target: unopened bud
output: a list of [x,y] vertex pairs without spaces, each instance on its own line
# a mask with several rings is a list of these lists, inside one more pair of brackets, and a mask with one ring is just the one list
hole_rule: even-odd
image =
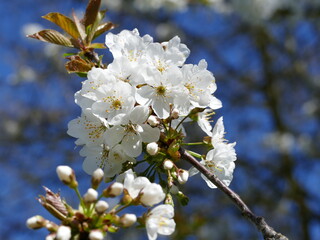
[[90,240],[103,240],[104,238],[103,233],[99,230],[94,230],[90,232],[89,237]]
[[171,115],[172,118],[174,119],[178,119],[179,117],[179,113],[180,113],[178,109],[173,109]]
[[70,240],[71,238],[71,228],[67,226],[63,226],[63,225],[59,227],[56,234],[56,240]]
[[107,188],[103,191],[103,196],[106,197],[115,197],[121,195],[123,191],[123,187],[124,188],[122,183],[118,182],[115,182],[112,184]]
[[147,144],[146,149],[146,150],[148,153],[149,154],[152,156],[156,155],[158,153],[159,149],[158,144],[155,142],[154,142]]
[[75,174],[72,168],[68,167],[70,166],[60,165],[62,166],[58,166],[56,170],[59,178],[62,182],[72,188],[76,188],[78,185],[77,181],[76,180]]
[[33,229],[39,229],[45,227],[47,220],[42,217],[43,216],[37,215],[32,217],[28,219],[27,218],[26,224],[28,228]]
[[101,200],[97,202],[95,206],[95,211],[99,214],[101,214],[105,212],[109,207],[109,204],[105,201]]
[[187,182],[189,175],[188,171],[181,169],[180,168],[178,175],[178,182],[181,184],[185,184]]
[[137,218],[135,214],[124,214],[124,215],[120,217],[120,224],[124,227],[129,227],[133,225],[137,220]]
[[83,199],[85,203],[92,203],[96,201],[98,197],[98,193],[95,189],[91,188],[89,188],[85,194],[84,193]]
[[150,126],[154,127],[160,124],[160,123],[159,119],[155,116],[154,115],[150,115],[147,121],[150,125]]
[[99,185],[102,181],[104,176],[104,173],[102,169],[100,168],[99,168],[95,170],[92,175],[91,184],[92,188],[97,189]]
[[163,163],[163,168],[166,170],[171,170],[172,169],[174,165],[172,161],[168,159],[166,159]]

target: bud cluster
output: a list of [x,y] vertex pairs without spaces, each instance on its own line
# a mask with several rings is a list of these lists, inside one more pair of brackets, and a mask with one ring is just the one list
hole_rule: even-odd
[[[147,226],[147,232],[149,239],[153,239],[158,234],[170,235],[176,227],[173,218],[173,209],[171,205],[161,204],[154,208],[149,208],[164,201],[165,195],[160,185],[150,182],[146,177],[135,177],[133,171],[129,170],[122,174],[117,181],[109,185],[107,188],[103,189],[101,194],[96,190],[99,186],[103,177],[103,171],[100,169],[95,170],[91,180],[92,187],[81,197],[79,192],[75,174],[73,170],[67,166],[59,166],[57,169],[58,176],[61,181],[75,191],[80,199],[80,205],[79,209],[74,209],[59,197],[61,196],[46,188],[46,196],[40,196],[39,202],[54,216],[61,220],[61,225],[52,222],[38,215],[28,219],[26,224],[29,228],[34,229],[46,228],[49,232],[46,240],[61,240],[80,239],[103,240],[107,233],[115,233],[121,228],[127,228],[135,225],[138,219],[140,224],[154,227],[150,230]],[[131,213],[120,213],[128,207],[132,207],[139,205],[147,207],[146,213],[139,217]],[[119,203],[111,207],[107,201],[100,199],[103,197],[108,198],[121,197]],[[162,212],[157,211],[160,208],[167,211],[166,215]]]

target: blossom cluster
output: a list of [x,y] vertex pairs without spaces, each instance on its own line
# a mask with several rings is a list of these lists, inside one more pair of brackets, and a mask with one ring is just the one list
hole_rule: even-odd
[[[80,153],[85,159],[82,167],[90,175],[97,167],[104,168],[106,176],[110,178],[121,172],[123,164],[127,162],[135,163],[136,159],[142,152],[143,144],[159,142],[161,132],[165,132],[167,127],[163,125],[164,121],[176,115],[172,121],[172,126],[179,124],[179,116],[186,116],[195,108],[203,108],[218,109],[223,105],[213,94],[217,87],[212,73],[207,70],[207,63],[202,59],[198,65],[184,64],[190,52],[186,45],[180,43],[180,39],[176,37],[167,42],[161,43],[153,42],[152,38],[148,35],[141,37],[136,29],[132,31],[124,30],[117,35],[110,33],[106,36],[106,44],[115,59],[106,69],[94,68],[88,74],[88,79],[84,81],[82,89],[75,94],[75,101],[82,109],[82,116],[69,122],[68,134],[77,138],[76,145],[84,145]],[[198,124],[208,133],[211,129],[203,113]]]
[[[94,68],[89,71],[81,89],[75,95],[75,102],[81,107],[82,115],[68,123],[68,134],[76,138],[76,144],[82,147],[79,154],[84,157],[83,170],[89,174],[93,174],[97,168],[104,169],[105,180],[109,181],[122,179],[125,191],[129,199],[144,206],[152,206],[161,202],[172,203],[171,195],[176,195],[180,202],[186,204],[186,198],[176,185],[186,183],[189,177],[199,172],[193,167],[189,171],[178,167],[181,145],[185,143],[186,132],[183,127],[184,122],[195,121],[203,132],[209,136],[210,141],[201,142],[212,149],[205,155],[196,155],[201,159],[200,163],[219,178],[226,186],[230,184],[235,166],[236,154],[234,149],[235,143],[228,143],[224,138],[224,129],[222,116],[212,128],[209,118],[213,115],[213,111],[222,107],[222,102],[213,95],[217,88],[213,74],[207,70],[207,61],[201,60],[197,65],[185,63],[190,52],[186,45],[180,42],[179,37],[175,37],[167,42],[158,43],[153,41],[150,35],[140,36],[138,29],[132,31],[124,30],[118,34],[110,33],[106,35],[106,45],[113,56],[113,61],[104,68]],[[146,225],[149,239],[156,239],[157,233],[169,234],[173,232],[175,225],[172,219],[174,209],[160,205],[150,212],[152,217],[164,212],[169,220],[163,220],[168,229],[162,231],[157,228],[157,218],[151,217],[152,223]],[[137,165],[144,162],[150,165],[136,179],[134,171]],[[161,180],[164,174],[168,180],[165,186],[150,182],[155,180],[156,172]],[[203,174],[202,177],[211,189],[215,187]],[[140,161],[143,156],[144,160]]]

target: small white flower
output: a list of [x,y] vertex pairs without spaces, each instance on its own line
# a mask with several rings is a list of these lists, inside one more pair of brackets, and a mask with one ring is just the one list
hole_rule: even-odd
[[109,205],[106,201],[100,200],[96,203],[95,207],[95,211],[100,214],[104,213],[109,207]]
[[137,218],[135,214],[124,214],[124,215],[120,217],[120,223],[121,223],[123,227],[129,227],[133,225],[137,220]]
[[152,143],[147,144],[146,149],[147,152],[152,156],[156,155],[158,152],[159,148],[157,143],[156,142],[152,142]]
[[95,189],[91,188],[90,187],[84,195],[83,198],[84,202],[89,203],[95,202],[96,201],[98,197],[98,193]]
[[89,239],[92,240],[103,240],[104,238],[103,233],[99,230],[92,230],[89,234]]
[[105,118],[108,124],[114,125],[117,124],[121,124],[123,119],[133,109],[135,102],[134,95],[135,97],[135,88],[128,83],[122,81],[118,81],[102,85],[93,92],[92,93],[84,94],[84,96],[95,101],[92,105],[92,113],[97,116],[101,118]]
[[127,155],[131,157],[136,157],[140,155],[142,151],[142,142],[149,143],[158,141],[160,136],[160,132],[159,128],[153,128],[149,125],[144,122],[148,119],[149,109],[146,107],[140,106],[136,106],[132,111],[129,116],[127,125],[123,126],[118,125],[114,126],[106,131],[107,136],[106,142],[109,146],[113,146],[119,144]]
[[84,146],[80,152],[80,155],[86,157],[83,163],[83,168],[85,172],[91,175],[98,167],[104,169],[104,173],[105,177],[112,177],[115,175],[120,173],[122,168],[122,164],[128,161],[134,163],[135,159],[128,156],[120,145],[117,145],[111,148],[111,149],[105,145],[95,146],[94,147]]
[[130,196],[134,199],[138,197],[140,194],[140,202],[145,205],[147,206],[151,206],[160,202],[164,200],[165,196],[165,195],[162,188],[159,184],[153,183],[150,182],[148,178],[144,177],[137,177],[136,179],[132,171],[127,171],[125,175],[124,182],[124,187],[128,192]]
[[[223,123],[223,119],[221,116],[217,121],[212,131],[212,138],[211,142],[214,148],[207,153],[205,160],[201,161],[201,162],[210,172],[215,174],[225,185],[229,186],[232,180],[233,176],[233,172],[235,167],[236,153],[234,147],[236,143],[227,143],[224,137],[225,131]],[[210,188],[215,188],[217,187],[202,174],[202,177]],[[190,175],[194,175],[197,171],[193,169],[190,173]]]
[[56,238],[58,240],[70,240],[71,238],[71,228],[67,226],[63,226],[63,225],[59,227],[57,231]]
[[104,134],[108,126],[105,119],[102,119],[95,116],[90,112],[87,111],[85,115],[83,112],[82,116],[70,121],[68,124],[68,129],[67,133],[71,136],[77,138],[78,138],[76,142],[77,145],[99,145],[103,143],[103,140]]
[[165,235],[170,235],[174,232],[175,228],[175,223],[173,219],[174,214],[174,210],[172,206],[170,205],[160,205],[152,209],[148,215],[146,222],[146,227],[149,240],[154,240],[156,239],[158,234]]

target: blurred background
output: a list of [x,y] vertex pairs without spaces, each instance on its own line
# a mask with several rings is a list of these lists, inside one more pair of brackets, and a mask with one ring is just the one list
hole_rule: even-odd
[[[236,149],[238,156],[233,181],[230,185],[258,215],[264,216],[270,225],[291,239],[308,240],[320,240],[320,63],[320,0],[314,0],[175,0],[103,0],[103,6],[109,9],[107,18],[120,26],[111,32],[117,33],[124,29],[138,28],[141,35],[150,34],[157,41],[166,41],[178,34],[191,51],[187,63],[197,64],[203,57],[208,63],[208,69],[214,73],[218,87],[216,95],[223,103],[223,108],[217,111],[217,116],[223,116],[227,133],[226,138],[231,142],[237,141]],[[74,168],[83,191],[89,187],[90,178],[81,170],[82,160],[74,144],[74,139],[66,134],[68,122],[80,115],[80,109],[74,102],[74,93],[80,89],[82,79],[75,75],[69,75],[65,72],[63,55],[68,49],[25,38],[25,34],[31,34],[45,28],[56,27],[40,17],[50,12],[60,12],[69,16],[73,8],[79,17],[84,12],[87,0],[13,0],[0,2],[0,51],[0,133],[0,239],[12,240],[45,239],[47,230],[28,230],[24,223],[28,217],[38,214],[52,220],[35,198],[43,193],[42,184],[55,192],[60,191],[69,202],[76,204],[75,195],[59,182],[55,172],[57,165],[68,164]],[[164,239],[188,240],[231,239],[245,240],[262,238],[253,225],[243,218],[237,208],[218,190],[210,190],[199,176],[194,176],[182,190],[191,198],[188,207],[176,206],[177,229],[174,235]],[[109,239],[148,239],[144,230],[132,230],[113,235]],[[105,61],[112,59],[109,52],[104,49]],[[186,129],[192,135],[193,129]],[[103,36],[97,41],[104,42]]]

